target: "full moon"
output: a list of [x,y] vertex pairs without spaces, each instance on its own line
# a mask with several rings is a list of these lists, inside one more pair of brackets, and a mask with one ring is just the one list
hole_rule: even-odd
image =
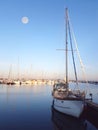
[[21,20],[23,24],[27,24],[29,21],[28,17],[22,17],[22,19]]

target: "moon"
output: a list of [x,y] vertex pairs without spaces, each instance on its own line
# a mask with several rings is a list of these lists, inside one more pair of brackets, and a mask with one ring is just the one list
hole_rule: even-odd
[[21,21],[23,24],[27,24],[29,21],[28,17],[24,16],[26,17],[22,17],[21,20]]

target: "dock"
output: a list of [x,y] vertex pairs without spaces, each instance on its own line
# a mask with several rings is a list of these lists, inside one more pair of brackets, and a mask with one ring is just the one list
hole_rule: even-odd
[[92,100],[86,100],[85,103],[86,101],[87,108],[91,108],[96,111],[98,111],[98,104],[93,102]]

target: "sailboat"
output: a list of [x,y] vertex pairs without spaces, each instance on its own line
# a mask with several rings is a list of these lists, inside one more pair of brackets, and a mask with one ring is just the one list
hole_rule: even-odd
[[76,66],[74,57],[74,53],[72,44],[71,35],[70,26],[69,19],[68,10],[66,7],[66,42],[65,47],[67,48],[65,48],[66,64],[66,81],[60,82],[57,83],[53,85],[52,95],[53,97],[53,108],[62,113],[69,114],[67,115],[73,116],[77,118],[79,118],[82,113],[84,109],[85,100],[86,92],[84,91],[81,92],[79,89],[75,91],[74,91],[69,88],[68,73],[68,50],[69,52],[68,47],[68,34],[70,35],[69,38],[70,43],[71,47],[72,56],[73,62],[74,71],[75,75],[76,82],[75,82],[78,87],[78,81],[77,77]]

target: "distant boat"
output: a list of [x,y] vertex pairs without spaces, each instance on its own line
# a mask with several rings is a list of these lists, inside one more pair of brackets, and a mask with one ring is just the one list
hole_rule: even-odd
[[9,71],[8,78],[6,82],[7,85],[14,85],[15,84],[12,77],[12,65],[11,63]]
[[14,80],[14,84],[17,85],[21,85],[23,83],[19,80]]
[[[60,112],[73,116],[79,118],[83,111],[84,108],[85,94],[86,96],[85,91],[82,91],[82,93],[79,89],[74,91],[73,91],[69,88],[68,77],[68,50],[69,52],[68,47],[68,37],[69,39],[71,48],[73,63],[74,70],[76,83],[77,87],[78,85],[78,81],[77,77],[76,66],[74,57],[73,46],[71,36],[70,26],[68,13],[68,9],[66,9],[66,45],[65,43],[66,47],[65,49],[66,61],[66,81],[55,83],[57,84],[54,84],[52,93],[53,99],[53,105],[54,109],[55,109]],[[69,33],[69,38],[68,36]]]

